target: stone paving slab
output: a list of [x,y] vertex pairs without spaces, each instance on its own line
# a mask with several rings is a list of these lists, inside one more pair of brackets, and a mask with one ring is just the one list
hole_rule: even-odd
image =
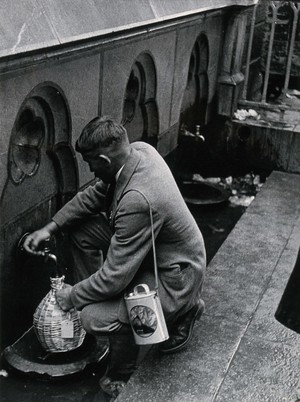
[[242,236],[240,230],[236,230],[234,234],[227,239],[225,247],[220,250],[216,259],[214,259],[208,269],[208,276],[203,297],[207,305],[207,313],[216,316],[223,316],[231,320],[243,323],[247,323],[251,316],[256,306],[258,300],[269,280],[277,261],[280,256],[280,247],[284,247],[287,241],[269,243],[256,237],[253,241]]
[[274,171],[267,180],[262,189],[257,195],[254,202],[249,206],[246,212],[249,214],[256,214],[260,215],[266,219],[264,223],[271,221],[282,223],[293,226],[293,219],[299,215],[300,204],[299,201],[300,193],[299,174],[292,174]]
[[300,336],[282,325],[275,320],[274,315],[289,277],[292,271],[300,244],[300,175],[273,172],[255,199],[225,241],[208,267],[204,296],[207,308],[200,322],[196,325],[192,341],[187,349],[171,356],[160,356],[154,347],[118,398],[117,402],[191,402],[196,401],[227,402],[263,402],[296,401],[296,390],[300,366]]
[[259,337],[272,342],[283,342],[286,344],[300,348],[300,335],[282,325],[281,323],[274,319],[274,316],[291,273],[295,262],[300,242],[300,219],[299,219],[289,240],[279,260],[266,290],[262,296],[257,309],[254,314],[250,324],[247,330],[247,335],[255,337]]
[[294,402],[297,400],[296,395],[296,390],[299,377],[299,368],[300,354],[299,350],[300,342],[298,342],[298,348],[289,346],[283,342],[269,342],[260,338],[250,337],[246,335],[243,338],[224,382],[220,388],[214,402]]
[[215,319],[204,314],[201,319],[195,326],[195,332],[188,348],[174,355],[162,355],[154,348],[134,377],[127,385],[125,390],[117,400],[124,402],[151,402],[155,401],[176,402],[211,401],[224,377],[226,370],[235,352],[240,338],[244,332],[244,327],[240,324],[227,321],[220,318]]

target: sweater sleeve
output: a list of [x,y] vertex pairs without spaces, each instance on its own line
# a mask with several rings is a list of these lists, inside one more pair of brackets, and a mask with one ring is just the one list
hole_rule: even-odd
[[76,195],[55,214],[52,219],[62,230],[88,216],[104,211],[105,207],[105,197],[107,189],[107,186],[104,182],[100,181],[95,184],[95,185],[87,187],[86,189],[80,192]]
[[[74,285],[71,294],[71,298],[74,305],[78,310],[82,309],[85,305],[110,298],[123,292],[133,279],[141,264],[152,247],[151,226],[150,222],[149,207],[144,198],[136,192],[132,192],[133,194],[126,194],[120,202],[116,215],[115,222],[115,232],[112,237],[106,260],[100,269],[94,274],[88,278]],[[157,213],[154,212],[154,230],[157,234],[162,224],[159,219]]]

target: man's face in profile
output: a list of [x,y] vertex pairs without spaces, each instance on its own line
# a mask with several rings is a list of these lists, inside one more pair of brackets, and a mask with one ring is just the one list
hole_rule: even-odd
[[93,150],[82,154],[83,160],[88,163],[90,171],[98,178],[102,180],[106,183],[110,183],[114,178],[114,174],[112,170],[111,162],[110,158],[105,155],[105,149],[98,148],[98,150]]

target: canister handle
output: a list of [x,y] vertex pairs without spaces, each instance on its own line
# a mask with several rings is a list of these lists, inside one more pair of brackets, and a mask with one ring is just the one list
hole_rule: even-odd
[[149,293],[150,291],[149,286],[146,284],[138,284],[140,285],[136,285],[134,288],[134,295],[138,295],[140,292],[138,290],[139,288],[143,288],[144,292],[142,293]]

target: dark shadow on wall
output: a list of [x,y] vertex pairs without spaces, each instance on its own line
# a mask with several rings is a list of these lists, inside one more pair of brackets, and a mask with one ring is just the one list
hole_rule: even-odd
[[156,87],[157,83],[156,78],[156,69],[151,55],[147,53],[141,53],[133,64],[128,80],[124,98],[122,124],[124,124],[129,136],[130,142],[139,141],[144,141],[149,143],[155,147],[157,146],[157,140],[159,125],[158,111],[156,101]]

